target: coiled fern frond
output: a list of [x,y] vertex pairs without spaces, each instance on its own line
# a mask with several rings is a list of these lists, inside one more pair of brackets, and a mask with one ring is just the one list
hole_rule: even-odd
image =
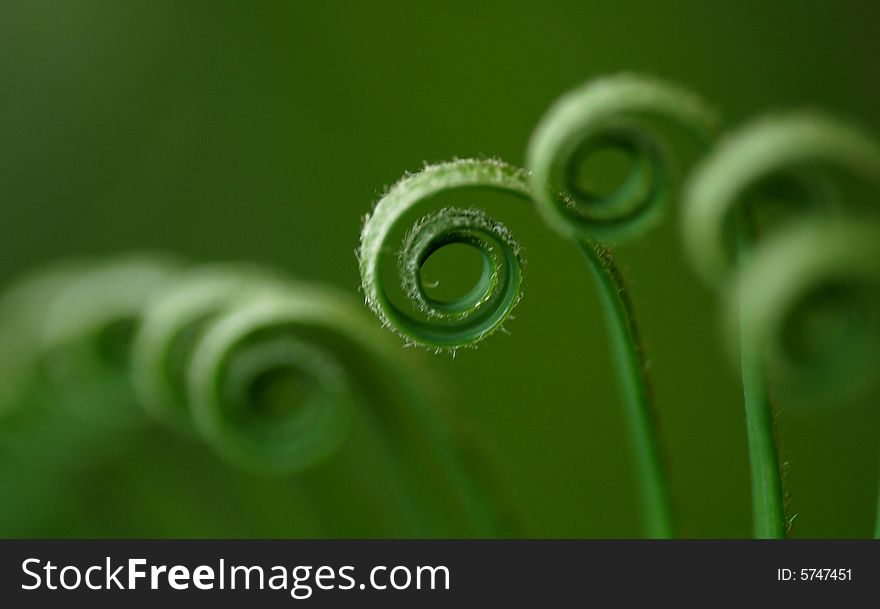
[[48,266],[27,276],[7,289],[0,299],[0,356],[4,361],[2,386],[8,390],[0,398],[0,414],[24,405],[35,386],[60,388],[52,400],[70,404],[72,408],[93,408],[100,400],[98,395],[108,392],[117,398],[123,393],[131,393],[127,379],[129,350],[145,300],[179,268],[180,261],[166,255],[130,255],[110,262],[75,260]]
[[[403,291],[415,310],[408,312],[392,301],[385,290],[382,268],[382,254],[394,248],[388,242],[394,230],[410,210],[432,197],[445,192],[470,188],[497,190],[528,199],[530,192],[524,171],[497,160],[466,159],[428,166],[418,173],[406,175],[381,198],[364,224],[358,254],[363,290],[367,303],[385,326],[399,334],[407,341],[439,350],[453,350],[478,343],[498,330],[521,298],[522,262],[519,246],[507,228],[476,209],[446,208],[423,217],[410,229],[398,254],[398,267]],[[477,249],[482,258],[482,273],[478,282],[467,294],[451,302],[438,301],[427,294],[421,281],[420,272],[427,259],[439,249],[454,243],[462,243]]]
[[[548,110],[536,129],[529,144],[527,159],[532,189],[540,212],[546,221],[561,233],[579,240],[606,242],[637,236],[658,220],[672,189],[672,179],[675,174],[668,136],[663,129],[669,127],[685,134],[702,150],[714,141],[720,122],[716,111],[700,97],[684,87],[654,78],[635,74],[620,74],[591,81],[563,96]],[[627,160],[628,173],[619,185],[607,192],[599,192],[579,179],[581,166],[592,157],[607,151],[617,151]]]
[[[762,212],[755,197],[770,192],[781,206],[787,207],[783,219],[799,220],[805,217],[820,217],[880,209],[871,202],[880,187],[880,148],[876,141],[856,126],[817,111],[795,111],[756,119],[725,138],[714,153],[705,159],[689,179],[682,222],[684,242],[695,269],[707,284],[718,286],[728,282],[730,273],[736,268],[740,240],[755,241],[756,237],[747,217]],[[849,193],[842,191],[843,181],[854,180],[870,188],[869,201],[854,200]]]
[[350,386],[350,376],[327,348],[302,336],[302,328],[320,330],[320,320],[309,318],[309,311],[325,310],[326,332],[343,334],[346,328],[342,323],[352,314],[337,293],[281,279],[258,269],[207,267],[181,273],[155,294],[147,306],[133,349],[133,377],[141,402],[154,415],[193,427],[222,453],[235,460],[258,468],[294,472],[308,468],[333,453],[345,436],[357,390]]
[[[780,537],[786,534],[782,484],[768,384],[774,384],[799,401],[837,400],[875,384],[880,361],[880,225],[876,211],[861,198],[876,198],[880,181],[880,147],[859,128],[817,112],[792,112],[755,121],[729,136],[695,172],[688,186],[683,224],[685,243],[695,268],[706,281],[726,291],[729,332],[740,353],[752,465],[755,532],[757,537]],[[767,227],[761,207],[770,204],[783,208],[782,220]]]
[[[358,433],[361,465],[370,463],[389,472],[365,471],[397,487],[376,489],[388,503],[401,505],[398,529],[419,535],[441,532],[458,519],[432,513],[430,496],[454,507],[474,535],[501,534],[501,523],[510,516],[476,480],[472,462],[463,453],[459,437],[436,411],[420,385],[420,375],[346,297],[328,288],[298,282],[259,268],[241,265],[187,266],[165,258],[142,256],[95,264],[83,263],[45,273],[23,284],[5,299],[4,320],[10,339],[0,342],[0,354],[27,345],[30,349],[28,364],[18,369],[30,378],[16,383],[15,403],[6,410],[27,410],[27,397],[44,385],[56,389],[45,401],[54,407],[63,401],[67,410],[106,408],[115,401],[137,401],[160,422],[194,433],[230,462],[252,471],[281,474],[299,474],[331,458],[351,435],[354,418],[379,440],[366,443],[363,428]],[[442,480],[438,492],[423,480]],[[112,401],[104,388],[113,386]]]

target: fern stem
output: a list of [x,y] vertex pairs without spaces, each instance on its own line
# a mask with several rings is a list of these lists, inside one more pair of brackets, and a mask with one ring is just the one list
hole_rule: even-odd
[[612,354],[623,398],[633,453],[645,535],[651,538],[670,538],[675,536],[674,522],[669,490],[653,411],[650,385],[644,353],[624,279],[609,251],[595,244],[581,241],[579,246],[586,259],[598,286],[600,301],[607,320]]
[[[496,495],[481,496],[488,484],[469,476],[471,464],[447,420],[435,411],[420,370],[403,359],[397,345],[366,320],[360,308],[333,290],[299,282],[259,267],[226,264],[192,268],[154,256],[133,256],[122,259],[81,263],[32,275],[0,300],[0,362],[19,357],[21,379],[3,377],[3,405],[29,419],[36,409],[23,407],[42,392],[71,407],[48,409],[59,417],[67,412],[105,423],[107,402],[138,403],[159,422],[199,438],[237,468],[265,475],[296,476],[321,514],[337,519],[349,536],[361,534],[357,522],[378,526],[399,536],[424,537],[468,534],[486,537],[507,534]],[[364,517],[352,516],[352,504],[340,502],[340,488],[356,496]]]
[[758,539],[778,539],[785,538],[787,533],[785,518],[783,480],[781,474],[777,440],[774,430],[772,404],[767,389],[762,358],[750,348],[742,348],[741,353],[742,379],[747,427],[747,438],[751,473],[753,525],[753,536]]
[[[753,537],[757,539],[783,539],[787,537],[784,497],[785,491],[780,466],[779,439],[775,429],[773,406],[765,370],[766,365],[760,351],[756,349],[740,306],[736,315],[739,323],[740,363],[750,469]],[[752,244],[759,239],[759,227],[753,210],[746,208],[737,219],[737,266],[746,267]]]

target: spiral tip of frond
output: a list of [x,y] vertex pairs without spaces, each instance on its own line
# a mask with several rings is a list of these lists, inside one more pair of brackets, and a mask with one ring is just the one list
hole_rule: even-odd
[[732,352],[750,348],[760,354],[782,388],[807,401],[858,395],[876,385],[876,369],[880,363],[880,222],[850,218],[825,221],[805,220],[756,247],[737,275],[727,303],[727,322]]
[[[290,473],[308,468],[331,454],[345,435],[348,407],[360,394],[353,385],[362,377],[381,369],[396,375],[402,363],[388,338],[372,326],[361,310],[335,289],[298,282],[277,272],[248,264],[227,263],[191,267],[164,256],[128,256],[59,266],[33,276],[0,296],[1,331],[0,357],[6,365],[6,346],[14,347],[22,366],[4,366],[0,394],[0,409],[24,406],[36,390],[51,392],[59,402],[68,400],[85,417],[84,404],[102,405],[113,399],[138,402],[155,419],[196,434],[237,466],[266,473]],[[306,378],[304,393],[287,391],[292,379]],[[7,343],[6,325],[18,330]],[[114,329],[119,320],[126,323],[118,334]],[[104,340],[107,327],[114,331]]]
[[[561,96],[547,111],[539,122],[530,139],[527,152],[527,167],[531,170],[530,181],[538,209],[547,223],[561,234],[581,240],[590,239],[608,242],[638,235],[652,227],[660,217],[675,173],[673,158],[659,124],[669,125],[686,134],[702,149],[714,142],[720,122],[719,114],[698,95],[674,83],[638,74],[622,73],[589,81]],[[578,182],[578,168],[597,151],[616,150],[626,156],[630,165],[628,176],[608,192],[595,192]]]
[[[376,203],[365,219],[357,254],[366,305],[376,314],[382,325],[409,342],[415,342],[435,351],[449,352],[482,340],[494,332],[519,300],[522,260],[521,247],[504,225],[489,218],[484,211],[449,207],[424,216],[406,231],[401,248],[393,248],[387,243],[393,230],[405,213],[423,201],[445,191],[470,188],[496,189],[526,198],[530,196],[526,171],[495,158],[471,158],[427,164],[416,173],[406,172]],[[455,242],[466,243],[480,250],[490,270],[471,293],[452,303],[434,301],[425,293],[419,273],[422,263],[437,249]],[[380,258],[397,250],[402,292],[416,312],[427,320],[423,322],[411,317],[390,301],[381,284]]]
[[751,121],[722,138],[713,151],[696,166],[684,189],[684,208],[682,226],[686,249],[697,271],[707,284],[721,284],[735,265],[731,249],[726,240],[750,189],[773,177],[787,177],[814,191],[810,196],[819,211],[830,212],[836,191],[823,171],[829,169],[876,187],[880,187],[880,144],[856,124],[840,119],[821,110],[808,108],[768,114]]

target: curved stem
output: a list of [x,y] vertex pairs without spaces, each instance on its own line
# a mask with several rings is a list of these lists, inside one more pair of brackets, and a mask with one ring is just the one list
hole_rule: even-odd
[[601,303],[608,322],[612,352],[623,396],[635,462],[645,534],[652,538],[674,538],[674,526],[670,495],[654,418],[650,386],[646,370],[645,358],[624,279],[609,251],[594,243],[582,241],[579,245],[597,281]]
[[[741,372],[747,428],[747,437],[751,474],[753,525],[753,537],[760,539],[784,539],[787,535],[785,514],[783,482],[780,467],[778,440],[774,429],[773,408],[764,371],[764,363],[760,353],[755,351],[748,338],[743,336],[741,330],[740,341]],[[754,217],[746,211],[738,220],[737,245],[738,264],[742,265],[749,252],[750,241],[758,236],[758,228]]]
[[774,431],[772,405],[768,395],[761,358],[745,345],[741,353],[742,374],[752,485],[753,537],[761,539],[776,539],[785,538],[787,534],[785,519],[783,484],[779,464],[777,441]]

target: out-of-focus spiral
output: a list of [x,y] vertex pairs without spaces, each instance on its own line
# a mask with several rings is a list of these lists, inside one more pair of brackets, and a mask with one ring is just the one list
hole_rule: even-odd
[[[14,409],[27,400],[28,394],[34,386],[59,388],[52,400],[81,408],[90,408],[97,400],[95,393],[106,393],[112,401],[128,391],[129,349],[147,297],[176,271],[180,262],[170,257],[157,255],[131,255],[111,261],[74,261],[47,267],[30,275],[5,291],[0,309],[0,359],[4,360],[3,370],[5,395],[0,395],[0,412]],[[63,390],[66,388],[88,388],[82,392]]]
[[[222,454],[245,466],[261,470],[292,472],[304,470],[331,455],[346,435],[352,409],[359,392],[347,367],[359,362],[340,362],[336,351],[341,347],[327,341],[356,340],[344,331],[358,315],[339,294],[288,280],[255,268],[213,266],[185,271],[156,293],[150,301],[134,345],[133,372],[137,393],[148,410],[162,418],[190,424]],[[327,312],[322,324],[313,323],[306,313],[315,309]],[[275,315],[266,315],[265,303],[273,302]]]
[[740,348],[757,348],[777,384],[803,399],[828,401],[856,396],[877,385],[880,366],[880,222],[850,219],[833,219],[826,222],[808,222],[784,231],[774,239],[758,245],[736,280],[733,295],[729,302],[727,317],[732,336],[739,337]]
[[57,388],[51,399],[94,411],[107,405],[107,388],[112,388],[114,400],[136,400],[158,418],[193,428],[219,452],[242,466],[263,471],[297,472],[310,467],[333,453],[347,432],[353,402],[372,390],[355,385],[364,376],[351,370],[358,365],[375,373],[382,364],[393,370],[397,363],[376,357],[382,350],[368,345],[383,342],[345,298],[333,291],[289,280],[258,269],[241,266],[183,267],[178,261],[162,256],[132,256],[116,260],[62,265],[21,283],[3,299],[4,328],[2,350],[5,360],[22,362],[20,366],[3,369],[10,381],[5,397],[7,409],[27,399],[29,386]]
[[38,341],[42,371],[48,381],[57,385],[73,387],[92,379],[99,379],[108,375],[127,376],[130,365],[130,346],[139,328],[142,315],[149,297],[172,277],[180,267],[180,261],[163,255],[133,255],[113,261],[100,262],[84,267],[50,298],[39,332]]
[[[522,264],[519,246],[505,226],[476,209],[445,208],[425,216],[410,228],[400,249],[389,242],[405,214],[421,203],[440,193],[469,188],[497,190],[529,199],[529,187],[523,170],[496,160],[467,159],[428,166],[418,173],[406,175],[381,198],[364,223],[358,253],[364,295],[367,303],[383,323],[408,341],[439,350],[456,348],[475,344],[499,329],[521,298]],[[421,269],[430,256],[445,246],[458,243],[474,247],[482,255],[482,273],[476,285],[462,297],[449,301],[436,300],[426,293],[420,275]],[[382,267],[383,253],[397,251],[401,287],[411,306],[410,312],[392,301],[385,288]]]
[[[677,85],[648,77],[631,74],[620,74],[591,81],[560,98],[548,111],[535,130],[528,149],[527,166],[530,171],[530,181],[539,210],[547,222],[561,233],[580,240],[610,241],[638,234],[658,218],[670,189],[673,170],[666,140],[657,129],[664,123],[682,130],[703,147],[712,142],[719,121],[715,112],[700,97]],[[622,154],[628,163],[628,174],[617,187],[605,193],[581,185],[579,175],[583,163],[609,150]]]
[[186,377],[193,351],[207,328],[224,311],[253,296],[255,291],[267,291],[281,281],[259,269],[239,266],[233,267],[216,265],[187,270],[180,273],[165,286],[151,295],[133,346],[132,376],[136,391],[145,409],[158,418],[172,423],[192,425]]
[[[758,358],[767,366],[776,385],[804,399],[844,398],[876,383],[880,360],[880,302],[877,283],[880,278],[880,233],[877,215],[859,201],[848,201],[851,192],[865,192],[844,186],[850,180],[870,190],[880,186],[880,147],[860,129],[828,116],[813,112],[796,112],[757,120],[727,138],[695,172],[687,188],[684,221],[684,239],[693,264],[706,282],[729,289],[728,318],[735,344],[752,358]],[[760,224],[760,208],[767,190],[778,186],[781,180],[789,185],[783,196],[795,200],[782,226],[767,228]]]
[[683,225],[684,241],[691,261],[705,282],[714,285],[723,284],[737,264],[738,241],[744,238],[744,216],[748,211],[752,197],[781,179],[793,187],[787,197],[796,199],[795,216],[802,217],[805,205],[812,216],[827,216],[844,210],[835,180],[853,178],[880,191],[880,145],[862,130],[855,126],[818,112],[800,111],[758,119],[723,139],[715,150],[695,169],[686,186]]
[[[28,400],[39,403],[38,416],[77,413],[87,417],[83,425],[109,417],[101,411],[136,402],[161,422],[195,434],[226,459],[244,469],[267,473],[300,473],[338,454],[342,455],[330,471],[354,459],[353,470],[388,485],[367,492],[398,520],[399,529],[422,535],[462,522],[480,536],[498,534],[510,515],[488,494],[472,457],[468,457],[448,422],[432,406],[415,370],[389,337],[372,323],[360,307],[335,290],[293,280],[257,267],[230,264],[190,267],[161,256],[136,256],[112,261],[70,263],[25,280],[1,300],[0,360],[23,364],[2,369],[4,380],[15,380],[3,394],[5,410],[28,414]],[[455,509],[439,514],[434,499]],[[351,479],[352,489],[368,481]]]

